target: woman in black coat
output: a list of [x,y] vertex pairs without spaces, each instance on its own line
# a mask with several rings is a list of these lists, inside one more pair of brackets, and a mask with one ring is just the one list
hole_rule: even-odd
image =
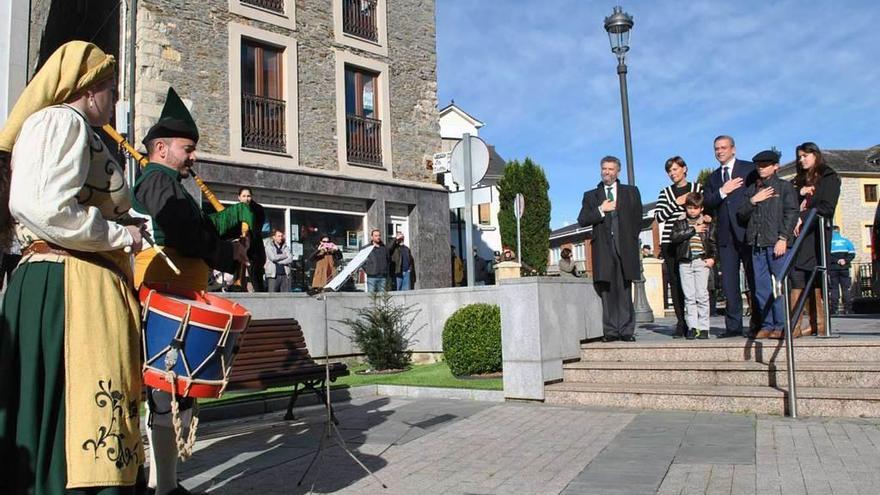
[[826,256],[829,251],[832,232],[831,225],[840,193],[841,181],[837,173],[825,163],[821,150],[815,143],[806,142],[796,147],[796,175],[793,181],[800,201],[800,216],[794,234],[804,237],[801,249],[795,261],[795,269],[791,272],[792,290],[791,295],[792,307],[804,289],[812,289],[808,296],[808,310],[810,323],[800,328],[797,320],[793,325],[793,337],[825,333],[824,305],[821,296],[821,277],[826,274],[818,274],[811,288],[806,288],[806,282],[810,272],[821,260],[819,255],[820,241],[817,230],[813,227],[807,232],[801,232],[802,224],[809,210],[815,208],[819,216],[825,221]]

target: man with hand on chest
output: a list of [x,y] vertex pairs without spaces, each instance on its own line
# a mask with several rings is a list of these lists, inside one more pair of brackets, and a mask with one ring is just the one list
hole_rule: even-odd
[[640,193],[636,187],[620,184],[618,177],[621,169],[620,160],[613,156],[605,156],[600,162],[602,180],[595,189],[585,192],[578,221],[581,227],[593,226],[591,243],[594,285],[602,301],[604,342],[619,341],[634,342],[635,317],[632,296],[632,281],[640,278],[639,237],[642,215],[642,205]]

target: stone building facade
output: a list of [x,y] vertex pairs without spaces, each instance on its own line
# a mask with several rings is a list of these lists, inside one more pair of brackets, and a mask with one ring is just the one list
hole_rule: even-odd
[[[445,190],[434,182],[430,159],[441,147],[438,123],[434,2],[422,0],[337,0],[322,2],[283,0],[207,0],[196,2],[141,0],[138,4],[134,142],[158,119],[168,86],[172,86],[188,104],[200,128],[199,159],[195,168],[222,201],[236,201],[240,186],[251,187],[255,200],[266,206],[271,227],[284,231],[295,253],[307,260],[319,235],[330,235],[335,243],[345,246],[347,259],[366,241],[371,228],[379,228],[388,240],[396,230],[404,231],[415,256],[418,288],[442,287],[450,284],[448,201]],[[308,281],[309,262],[304,262],[301,282]]]

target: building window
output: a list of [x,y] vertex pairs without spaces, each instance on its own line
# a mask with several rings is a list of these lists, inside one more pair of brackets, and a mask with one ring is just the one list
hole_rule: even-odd
[[874,203],[878,201],[878,186],[875,184],[864,184],[864,194],[865,202]]
[[283,50],[249,40],[243,39],[241,45],[241,88],[242,92],[241,111],[242,147],[260,150],[284,153],[286,149],[285,110],[285,103],[283,95],[282,66]]
[[491,225],[491,203],[478,204],[478,225]]
[[345,33],[374,42],[378,42],[377,4],[378,0],[341,0],[343,3],[343,29]]
[[561,253],[562,247],[555,247],[550,249],[550,265],[558,265],[561,258]]
[[284,0],[241,0],[241,3],[251,6],[264,9],[276,13],[283,14],[285,10]]
[[863,231],[863,247],[865,251],[870,251],[872,247],[873,235],[873,224],[864,224]]
[[382,167],[382,147],[381,122],[377,116],[378,74],[346,65],[345,74],[346,141],[348,162],[357,164]]
[[576,261],[586,261],[585,250],[585,243],[578,243],[573,246],[573,259]]

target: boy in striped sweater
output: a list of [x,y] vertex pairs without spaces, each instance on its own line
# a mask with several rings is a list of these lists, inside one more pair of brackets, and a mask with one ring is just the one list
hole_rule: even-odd
[[710,223],[703,214],[703,197],[701,193],[689,193],[686,197],[686,218],[674,221],[669,241],[674,245],[685,301],[688,328],[686,332],[686,339],[708,339],[710,324],[709,313],[710,309],[708,285],[709,273],[715,262],[714,258],[717,251],[714,233]]

